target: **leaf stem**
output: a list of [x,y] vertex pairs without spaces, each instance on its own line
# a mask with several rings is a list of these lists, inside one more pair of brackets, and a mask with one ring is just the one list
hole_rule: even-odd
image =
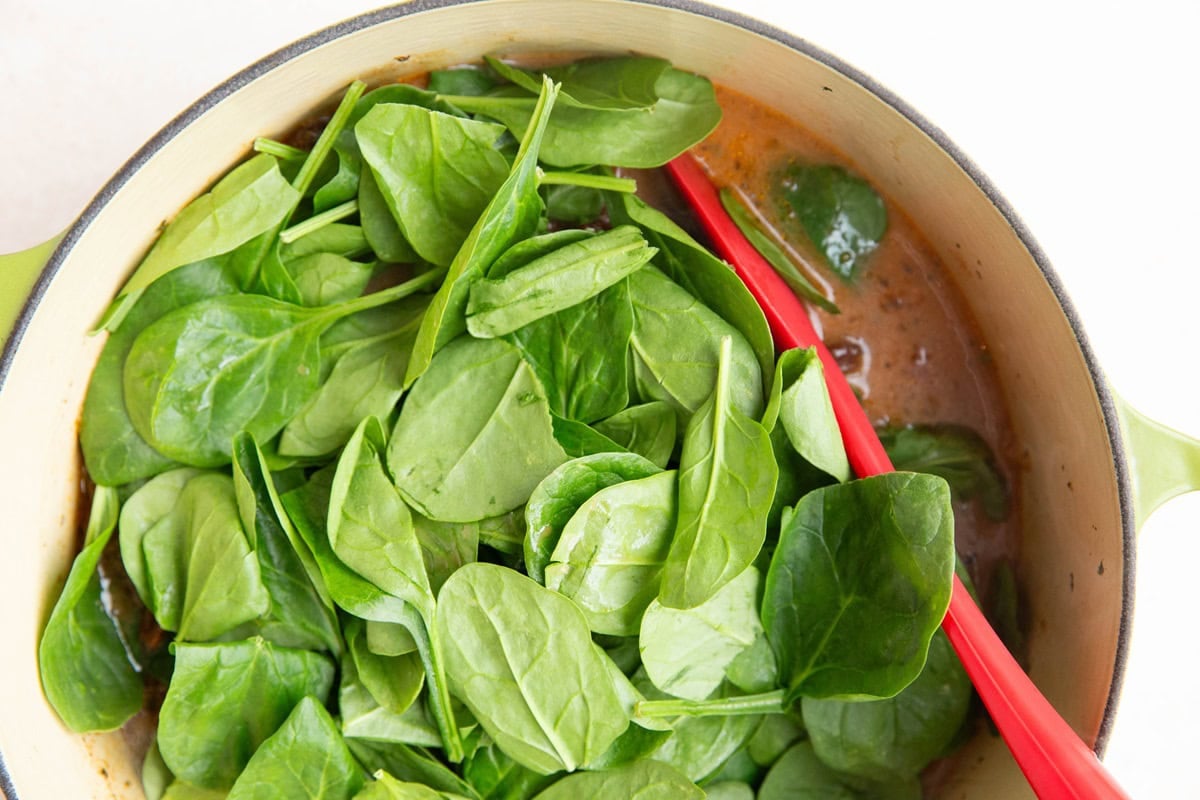
[[268,154],[285,161],[300,161],[307,158],[308,152],[272,139],[259,137],[254,140],[253,148],[256,152]]
[[350,85],[334,113],[325,127],[293,181],[293,185],[302,196],[306,193],[322,164],[332,148],[337,137],[346,125],[358,100],[367,86],[363,81],[356,80]]
[[437,268],[424,273],[402,283],[380,291],[327,307],[320,312],[320,316],[327,316],[337,319],[359,312],[387,304],[406,297],[432,285],[445,276],[447,268]]
[[538,181],[540,185],[569,185],[623,193],[634,193],[638,189],[635,179],[587,173],[560,171],[545,172],[538,168]]
[[305,236],[333,223],[352,215],[358,211],[358,199],[352,199],[326,210],[282,231],[279,236],[281,242],[287,244]]
[[684,716],[692,717],[715,716],[751,715],[767,713],[786,713],[788,709],[784,689],[760,694],[699,701],[677,699],[669,700],[642,700],[635,705],[635,717],[654,718]]

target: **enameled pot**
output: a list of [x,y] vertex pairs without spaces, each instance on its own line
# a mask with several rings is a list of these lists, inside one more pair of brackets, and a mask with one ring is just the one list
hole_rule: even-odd
[[[103,339],[87,333],[157,233],[160,225],[243,155],[254,136],[281,134],[356,77],[414,74],[496,52],[651,53],[703,74],[796,117],[839,148],[918,223],[958,284],[990,345],[1016,433],[1029,447],[1021,483],[1024,538],[1020,574],[1029,609],[1028,662],[1032,679],[1086,742],[1102,750],[1118,696],[1131,612],[1135,511],[1117,411],[1068,301],[1035,242],[993,188],[938,130],[873,81],[801,40],[744,18],[683,0],[479,0],[412,3],[371,13],[313,35],[260,61],[201,99],[134,155],[57,244],[0,263],[0,296],[21,297],[38,275],[0,361],[0,478],[9,499],[0,582],[4,648],[0,649],[0,787],[10,798],[140,798],[140,745],[121,733],[79,736],[65,730],[43,698],[37,672],[36,643],[75,551],[80,460],[75,439],[83,396]],[[947,797],[1010,798],[1030,793],[1000,739],[982,734],[968,745],[948,783]],[[1167,475],[1140,489],[1139,513],[1188,486]],[[1132,414],[1128,440],[1176,447],[1171,434]]]

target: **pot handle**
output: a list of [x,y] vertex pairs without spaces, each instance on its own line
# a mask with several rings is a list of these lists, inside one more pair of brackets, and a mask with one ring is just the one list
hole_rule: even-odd
[[1166,502],[1182,494],[1200,489],[1200,440],[1179,432],[1151,419],[1135,409],[1119,396],[1114,394],[1118,418],[1121,426],[1132,480],[1135,524],[1139,530],[1149,516]]
[[0,344],[7,340],[37,279],[62,236],[58,236],[24,251],[6,255],[0,255]]

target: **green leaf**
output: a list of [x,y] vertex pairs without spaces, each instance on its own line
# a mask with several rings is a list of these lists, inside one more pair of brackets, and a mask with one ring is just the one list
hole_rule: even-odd
[[681,610],[668,608],[655,601],[650,604],[642,618],[639,637],[642,660],[647,675],[657,688],[673,696],[702,701],[713,694],[724,680],[726,669],[738,655],[752,645],[763,629],[758,616],[760,574],[752,566],[724,586],[707,601],[692,609]]
[[763,419],[763,426],[770,432],[778,425],[782,428],[793,450],[808,463],[840,482],[848,481],[852,476],[844,445],[826,385],[823,366],[814,348],[802,349],[798,348],[782,352],[777,363],[771,394]]
[[308,695],[300,701],[277,731],[264,741],[251,758],[229,793],[228,800],[271,800],[282,797],[307,797],[325,800],[350,800],[363,786],[365,777],[348,749],[331,717],[318,700]]
[[[675,722],[672,734],[650,757],[655,760],[670,765],[693,781],[701,782],[714,775],[729,758],[744,747],[760,723],[761,715],[731,715],[723,716],[684,717]],[[651,686],[646,688],[647,697],[657,696]]]
[[484,69],[472,66],[464,66],[451,69],[430,71],[428,75],[428,91],[443,95],[478,95],[485,94],[496,86],[496,80]]
[[80,443],[86,468],[91,479],[99,485],[116,486],[151,477],[173,466],[173,461],[150,446],[135,429],[126,408],[123,375],[125,362],[136,338],[149,325],[171,311],[201,299],[237,292],[238,285],[224,259],[211,259],[184,266],[163,276],[148,287],[131,309],[118,329],[109,335],[89,382],[80,423]]
[[612,230],[568,244],[496,279],[486,278],[477,281],[471,286],[467,312],[467,328],[473,336],[488,338],[505,335],[554,313],[562,311],[596,296],[648,262],[654,253],[635,226],[621,226]]
[[420,784],[398,781],[386,773],[376,773],[374,781],[370,782],[359,794],[355,796],[355,800],[459,800],[459,795],[440,792]]
[[271,230],[289,215],[299,199],[298,193],[283,176],[274,157],[262,153],[236,167],[218,182],[211,191],[194,199],[169,223],[107,312],[100,327],[112,331],[117,330],[132,304],[156,279],[181,266],[227,253],[257,236]]
[[391,263],[413,263],[421,260],[412,246],[408,241],[392,213],[373,173],[368,169],[358,180],[358,196],[359,212],[365,236],[372,250],[381,261]]
[[564,527],[545,569],[545,585],[571,599],[581,608],[593,632],[614,635],[636,635],[644,612],[658,592],[660,575],[670,547],[676,520],[676,474],[672,470],[602,488],[582,503]]
[[919,676],[898,694],[888,699],[858,702],[835,699],[804,698],[801,705],[804,721],[815,752],[822,761],[837,771],[883,783],[914,778],[932,761],[948,751],[966,720],[972,695],[972,686],[944,633],[939,631],[932,640],[927,661]]
[[392,742],[376,742],[359,739],[348,739],[347,743],[357,759],[372,775],[382,770],[400,780],[421,784],[445,793],[456,794],[476,800],[483,800],[474,788],[423,748]]
[[402,744],[406,746],[438,747],[442,746],[442,738],[424,703],[415,702],[399,713],[383,706],[362,682],[352,659],[343,659],[343,669],[339,689],[338,703],[343,735],[350,741],[369,741],[373,743]]
[[508,248],[533,234],[540,223],[543,208],[537,189],[537,162],[544,133],[557,93],[557,87],[546,81],[533,110],[530,124],[508,176],[483,211],[455,256],[442,286],[434,298],[419,332],[405,382],[410,384],[428,368],[435,352],[466,329],[465,312],[471,283],[483,276],[492,263]]
[[485,740],[463,764],[463,775],[483,800],[527,800],[557,780],[557,776],[545,776],[524,767],[509,757],[490,740]]
[[577,800],[581,798],[635,798],[639,800],[703,800],[705,793],[691,781],[671,767],[653,760],[643,760],[625,766],[594,772],[582,772],[567,776],[536,796],[536,800]]
[[503,130],[500,125],[452,116],[415,105],[378,104],[355,124],[355,134],[365,162],[370,166],[383,197],[405,237],[422,259],[443,266],[449,265],[483,211],[508,175],[510,165],[494,146]]
[[685,429],[690,418],[709,398],[716,383],[721,340],[726,337],[732,338],[730,389],[733,393],[733,401],[744,415],[757,419],[763,411],[763,380],[755,355],[743,337],[719,316],[651,265],[633,273],[629,279],[635,322],[631,343],[632,370],[638,395],[643,401],[662,400],[675,408],[680,430]]
[[534,488],[525,507],[527,537],[524,550],[526,571],[537,581],[544,582],[544,572],[559,541],[562,531],[581,505],[600,490],[624,481],[647,478],[660,470],[641,457],[632,454],[602,453],[570,460],[553,471]]
[[[636,168],[659,167],[708,136],[720,121],[721,113],[712,84],[707,79],[671,68],[663,70],[655,82],[654,91],[658,98],[652,106],[631,108],[592,108],[564,101],[553,113],[539,155],[541,162],[559,167],[600,164]],[[516,96],[454,97],[453,102],[464,110],[498,120],[520,137],[531,127],[535,109],[535,100],[523,94]]]
[[406,399],[388,447],[388,466],[403,497],[426,517],[446,521],[470,522],[505,513],[524,504],[535,486],[567,457],[554,439],[547,399],[543,387],[516,348],[502,340],[480,340],[463,337],[442,349]]
[[831,301],[805,276],[800,267],[760,226],[756,219],[734,191],[726,187],[721,189],[719,194],[722,205],[743,235],[785,281],[796,295],[806,299],[825,311],[834,314],[840,313],[840,309]]
[[767,519],[779,475],[768,434],[761,424],[746,416],[735,404],[731,358],[731,338],[722,341],[716,385],[707,401],[692,418],[685,433],[679,473],[679,521],[663,573],[660,603],[673,608],[693,608],[702,604],[754,562],[765,540]]
[[914,425],[901,428],[885,428],[879,431],[880,439],[897,469],[938,475],[946,480],[955,499],[966,501],[978,499],[988,519],[1001,522],[1008,517],[1010,504],[1008,486],[989,445],[976,431],[963,426],[948,424]]
[[226,800],[228,794],[224,791],[199,788],[181,781],[176,780],[169,785],[160,800]]
[[[642,57],[590,59],[578,60],[562,66],[546,69],[544,74],[561,85],[562,104],[582,108],[605,109],[642,109],[652,107],[660,98],[656,88],[659,79],[671,65],[664,59]],[[510,81],[535,94],[539,91],[540,78],[538,73],[521,69],[494,58],[485,57],[486,64],[503,78]]]
[[785,752],[770,770],[759,789],[758,800],[864,800],[857,792],[847,786],[839,776],[816,756],[810,743],[802,741]]
[[621,281],[597,295],[577,305],[533,322],[513,332],[511,337],[546,389],[551,411],[558,416],[587,423],[618,413],[628,405],[628,354],[633,325],[633,313],[627,283]]
[[675,448],[677,425],[676,416],[670,405],[662,401],[653,401],[648,403],[628,407],[594,425],[595,430],[631,452],[642,456],[661,468],[666,468]]
[[592,645],[585,617],[571,601],[512,570],[494,564],[467,564],[452,575],[439,594],[438,632],[446,647],[447,674],[455,695],[463,700],[487,733],[507,755],[530,769],[543,774],[573,769],[600,754],[625,730],[629,721],[614,690],[606,664]]
[[554,437],[569,458],[576,458],[603,453],[625,453],[626,449],[586,424],[552,414],[552,425]]
[[120,727],[141,708],[143,700],[142,681],[127,649],[120,627],[107,609],[97,568],[103,551],[112,535],[118,516],[117,492],[113,489],[97,487],[93,499],[83,548],[75,558],[63,589],[51,613],[38,645],[38,660],[42,686],[48,700],[65,725],[77,732],[113,730]]
[[853,280],[864,267],[868,257],[878,246],[887,228],[887,214],[883,200],[867,182],[836,165],[794,165],[785,172],[781,187],[782,195],[810,239],[820,252],[831,269],[847,282]]
[[802,498],[783,530],[768,572],[762,610],[762,621],[778,658],[781,679],[790,697],[891,697],[909,684],[921,671],[931,639],[948,607],[954,566],[953,516],[946,482],[934,476],[910,473],[890,473],[818,489]]
[[490,519],[472,523],[451,523],[435,521],[413,513],[414,530],[420,546],[431,589],[435,594],[453,572],[465,564],[478,560],[478,550],[481,539],[481,529],[489,525]]
[[162,705],[157,738],[164,761],[177,777],[200,788],[225,789],[231,787],[257,748],[281,726],[298,702],[309,694],[323,702],[332,684],[334,671],[329,659],[311,652],[273,646],[261,637],[244,641],[218,644],[175,644],[175,670]]
[[609,193],[608,198],[609,213],[614,224],[632,223],[641,227],[648,242],[659,250],[653,263],[666,275],[740,333],[749,345],[760,367],[760,379],[764,381],[770,376],[775,360],[774,342],[763,311],[742,281],[730,267],[702,246],[668,217],[635,195],[628,193]]

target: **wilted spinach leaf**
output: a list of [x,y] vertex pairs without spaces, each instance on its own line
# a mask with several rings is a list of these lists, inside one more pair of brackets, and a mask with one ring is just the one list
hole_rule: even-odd
[[782,196],[812,242],[820,252],[831,269],[843,279],[852,280],[863,268],[870,253],[877,248],[887,228],[887,216],[884,202],[868,183],[842,167],[834,165],[793,165],[784,174],[781,185]]
[[939,424],[935,425],[913,425],[901,428],[885,428],[879,431],[880,439],[897,469],[931,473],[942,477],[949,483],[952,495],[957,499],[966,500],[978,499],[988,519],[1003,521],[1009,514],[1009,496],[1008,487],[989,445],[976,431],[959,425]]

